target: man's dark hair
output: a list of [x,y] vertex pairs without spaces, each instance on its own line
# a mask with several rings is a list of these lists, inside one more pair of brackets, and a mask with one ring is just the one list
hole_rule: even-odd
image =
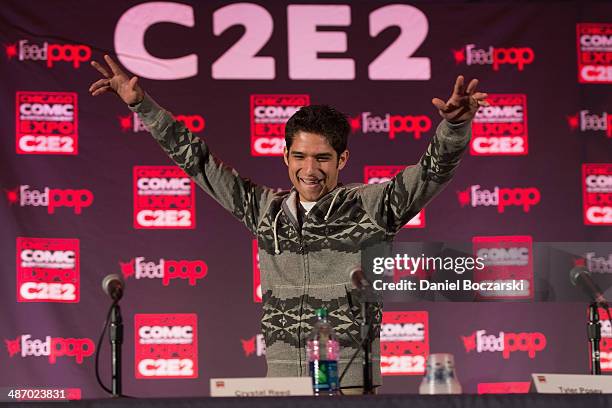
[[348,137],[350,130],[350,126],[345,115],[334,108],[327,105],[312,105],[303,107],[290,117],[286,124],[285,131],[285,139],[287,148],[289,151],[296,133],[300,131],[319,134],[326,138],[328,142],[337,153],[339,159],[340,154],[346,150],[348,141]]

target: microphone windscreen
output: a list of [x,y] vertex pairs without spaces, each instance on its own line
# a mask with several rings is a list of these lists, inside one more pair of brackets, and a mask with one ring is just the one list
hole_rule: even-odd
[[112,295],[110,291],[110,288],[113,282],[117,283],[122,287],[124,286],[124,282],[122,277],[120,275],[116,274],[110,274],[106,276],[105,276],[102,282],[102,287],[104,291],[107,295],[112,297]]

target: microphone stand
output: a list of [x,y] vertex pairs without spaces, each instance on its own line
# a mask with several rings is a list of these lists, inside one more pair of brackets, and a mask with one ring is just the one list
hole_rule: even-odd
[[111,317],[109,329],[109,335],[111,346],[111,362],[112,366],[111,369],[112,381],[111,388],[113,397],[120,397],[122,390],[122,383],[121,374],[122,360],[121,349],[123,342],[123,326],[120,307],[117,300],[112,303]]
[[599,319],[598,308],[599,306],[597,302],[592,302],[589,306],[589,318],[587,326],[587,335],[590,344],[591,364],[591,375],[601,375],[600,356],[601,325]]
[[371,360],[372,351],[371,324],[372,326],[371,317],[369,313],[371,303],[362,298],[361,307],[362,323],[361,321],[360,331],[362,342],[363,360],[362,364],[363,368],[363,382],[364,394],[373,394],[374,392],[373,382],[372,359]]
[[[353,287],[358,290],[360,299],[360,313],[362,318],[360,326],[360,331],[361,341],[360,348],[363,355],[362,365],[363,373],[363,394],[374,394],[372,362],[372,318],[370,311],[375,304],[368,300],[376,297],[372,286],[367,278],[361,268],[355,268],[349,274]],[[340,380],[344,377],[348,368],[351,364],[359,351],[357,350],[342,373]],[[347,290],[347,299],[350,306],[351,304],[351,297]]]

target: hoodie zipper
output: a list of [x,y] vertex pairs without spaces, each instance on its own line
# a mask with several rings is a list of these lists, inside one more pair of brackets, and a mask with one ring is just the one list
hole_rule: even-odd
[[[283,200],[281,207],[281,211],[284,211],[290,221],[296,229],[299,240],[299,251],[302,257],[304,270],[303,283],[303,292],[300,298],[300,306],[298,328],[297,336],[298,338],[298,348],[299,372],[298,374],[300,377],[303,370],[302,363],[302,346],[301,339],[302,329],[304,300],[309,284],[309,273],[308,260],[306,254],[302,230],[306,224],[309,218],[309,214],[322,205],[324,200],[318,201],[304,217],[302,221],[302,225],[300,228],[298,221],[293,216],[287,205],[287,200]],[[296,213],[297,211],[297,205],[299,205],[299,193],[294,190],[296,197]],[[335,195],[330,205],[335,201]],[[342,187],[336,186],[337,190]],[[338,195],[339,191],[334,194]]]

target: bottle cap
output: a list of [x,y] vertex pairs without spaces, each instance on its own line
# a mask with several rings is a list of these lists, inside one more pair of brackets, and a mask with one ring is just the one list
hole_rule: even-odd
[[326,308],[320,308],[316,309],[315,313],[318,318],[326,318],[328,317],[328,313]]

